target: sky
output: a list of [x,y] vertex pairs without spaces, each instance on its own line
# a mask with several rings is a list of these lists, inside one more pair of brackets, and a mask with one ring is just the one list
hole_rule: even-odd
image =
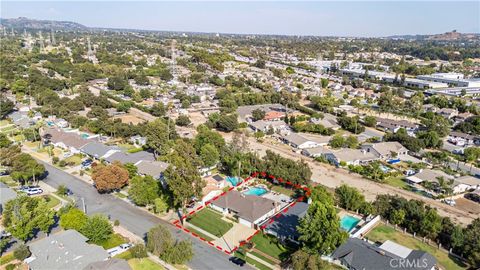
[[0,14],[2,18],[27,17],[37,19],[73,21],[91,27],[100,27],[193,32],[304,35],[374,37],[410,34],[435,34],[455,30],[464,33],[480,33],[480,1],[461,2],[457,1],[409,1],[397,2],[388,0],[382,1],[339,1],[335,2],[321,1],[310,1],[306,2],[294,1],[267,2],[249,1],[240,2],[228,1],[215,1],[211,2],[195,1],[166,2],[162,1],[133,2],[127,1],[93,1],[89,2],[61,1],[48,2],[38,1],[2,1],[0,3]]

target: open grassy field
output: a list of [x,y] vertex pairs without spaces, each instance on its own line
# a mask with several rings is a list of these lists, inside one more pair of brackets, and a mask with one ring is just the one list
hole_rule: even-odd
[[457,261],[447,253],[439,249],[433,247],[419,240],[397,231],[393,227],[382,224],[376,227],[367,234],[367,238],[372,241],[379,242],[383,242],[387,240],[390,240],[414,250],[421,250],[429,253],[437,259],[439,264],[444,268],[450,270],[465,269],[464,265]]
[[133,270],[161,270],[165,269],[165,268],[151,260],[147,258],[143,258],[141,259],[132,259],[128,260],[128,263],[132,269]]
[[206,208],[188,218],[188,222],[216,236],[220,237],[233,227],[234,225],[221,219],[222,215],[208,208]]

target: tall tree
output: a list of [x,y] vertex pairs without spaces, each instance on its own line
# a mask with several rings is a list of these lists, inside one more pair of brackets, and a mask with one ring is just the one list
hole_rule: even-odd
[[93,167],[92,178],[98,191],[101,192],[108,192],[116,189],[120,189],[128,183],[129,177],[129,173],[119,162],[115,162],[109,165],[97,165]]
[[161,119],[157,119],[153,121],[148,123],[145,130],[145,136],[147,139],[147,146],[153,149],[156,153],[160,155],[164,155],[168,154],[170,149],[172,145],[172,141],[177,137],[176,132],[174,128],[174,124],[165,123],[165,121]]
[[136,205],[143,206],[153,204],[155,199],[159,197],[159,181],[155,180],[153,177],[149,176],[142,177],[140,176],[134,176],[130,181],[129,196]]
[[88,218],[85,224],[82,228],[80,232],[92,242],[98,244],[110,238],[113,233],[113,228],[109,221],[107,217],[101,214],[96,214]]
[[201,149],[200,153],[200,157],[206,167],[210,167],[218,163],[219,159],[219,153],[217,149],[211,144],[205,144]]

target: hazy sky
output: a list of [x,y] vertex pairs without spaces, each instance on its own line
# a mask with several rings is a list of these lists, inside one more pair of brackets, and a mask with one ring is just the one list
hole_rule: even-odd
[[67,20],[94,27],[129,28],[155,30],[190,31],[230,33],[284,34],[293,35],[375,36],[383,36],[399,34],[423,34],[442,33],[455,29],[460,32],[480,33],[480,0],[468,2],[448,1],[418,1],[412,2],[376,1],[331,2],[321,1],[301,2],[297,1],[287,2],[258,2],[254,1],[240,2],[225,1],[205,2],[201,1],[185,2],[157,2],[100,1],[86,2],[62,1],[51,2],[35,1],[31,2],[5,1],[0,2],[1,18],[10,18],[22,16],[36,19]]

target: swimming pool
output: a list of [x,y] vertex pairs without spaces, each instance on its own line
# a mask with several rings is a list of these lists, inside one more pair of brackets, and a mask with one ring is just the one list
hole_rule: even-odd
[[243,194],[248,195],[260,196],[268,192],[265,188],[259,187],[250,187],[247,191],[243,192]]
[[341,228],[348,232],[349,232],[359,223],[360,219],[357,218],[349,215],[346,215],[342,217],[340,223]]
[[238,177],[227,176],[226,179],[232,186],[236,186],[242,182],[242,180]]

